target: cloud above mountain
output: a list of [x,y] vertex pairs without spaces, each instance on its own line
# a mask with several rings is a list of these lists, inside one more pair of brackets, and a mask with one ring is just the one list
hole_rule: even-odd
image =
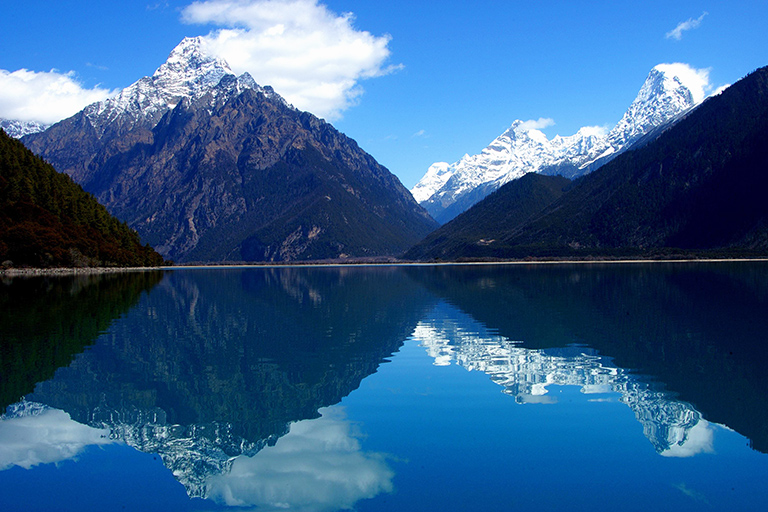
[[315,0],[209,0],[193,2],[182,11],[182,21],[186,23],[212,25],[217,27],[205,37],[209,52],[227,61],[237,74],[249,72],[260,85],[270,85],[296,107],[330,119],[338,118],[344,110],[356,104],[362,92],[360,81],[388,74],[401,66],[386,65],[391,53],[388,47],[390,35],[375,36],[354,26],[354,17],[351,13],[337,14]]
[[548,118],[540,118],[538,119],[533,119],[525,121],[520,124],[520,130],[524,131],[535,130],[541,130],[555,125],[554,119]]
[[52,123],[75,114],[86,105],[103,100],[116,92],[98,86],[89,89],[82,85],[73,72],[62,73],[56,70],[45,72],[39,72],[22,69],[12,72],[0,69],[0,118],[43,123]]
[[685,63],[665,63],[655,66],[656,69],[670,76],[676,77],[683,85],[689,89],[696,104],[700,103],[709,95],[713,92],[714,87],[709,78],[710,70],[707,68],[701,69],[695,68]]
[[109,439],[108,431],[94,428],[75,422],[66,412],[36,404],[25,402],[21,405],[27,409],[10,416],[3,416],[0,420],[0,472],[15,465],[27,469],[37,465],[55,463],[74,458],[88,446],[110,444],[115,441]]

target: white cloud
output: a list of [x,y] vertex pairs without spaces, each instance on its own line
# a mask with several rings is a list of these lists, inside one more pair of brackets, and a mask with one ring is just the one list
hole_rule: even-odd
[[346,419],[341,408],[320,409],[321,418],[293,423],[288,434],[279,439],[275,445],[266,447],[252,457],[241,456],[235,459],[229,473],[213,476],[207,480],[208,498],[232,506],[258,506],[260,510],[290,509],[311,512],[352,509],[357,501],[375,496],[383,492],[392,492],[394,474],[381,455],[363,452],[350,423]]
[[555,121],[550,118],[541,118],[534,120],[528,120],[523,122],[519,125],[519,129],[523,131],[538,130],[544,129],[551,126],[555,125]]
[[666,63],[655,66],[658,70],[675,77],[685,86],[691,91],[694,100],[697,104],[704,100],[713,90],[713,86],[710,82],[709,74],[711,69],[706,68],[702,69],[698,69],[684,63]]
[[669,39],[681,40],[684,31],[686,31],[698,28],[701,24],[705,16],[707,16],[709,12],[703,12],[699,18],[695,19],[691,18],[685,21],[680,23],[671,31],[666,34],[666,38]]
[[585,126],[581,128],[577,132],[585,136],[591,136],[602,137],[607,136],[611,128],[604,126]]
[[[670,437],[679,436],[680,441],[672,443],[669,448],[659,454],[665,457],[685,458],[694,456],[701,453],[714,453],[713,445],[714,431],[710,424],[704,420],[700,420],[696,425],[688,430],[682,427],[672,428],[669,434]],[[669,440],[674,441],[674,439]]]
[[77,80],[73,72],[63,73],[53,70],[46,72],[37,72],[23,69],[12,72],[0,69],[0,118],[24,121],[36,121],[42,123],[52,123],[73,115],[91,103],[103,100],[115,93],[112,91],[98,87],[91,89],[84,88]]
[[715,96],[720,94],[728,88],[729,88],[731,84],[728,84],[720,86],[713,91],[710,95],[711,96]]
[[249,72],[260,85],[270,85],[288,101],[297,107],[330,119],[338,118],[343,110],[355,105],[363,91],[358,82],[365,79],[385,75],[401,67],[384,65],[391,54],[388,48],[390,35],[377,36],[354,28],[354,18],[351,13],[337,14],[315,0],[209,0],[194,2],[182,11],[182,20],[187,23],[216,25],[222,27],[205,37],[209,51],[227,61],[235,73]]
[[40,464],[56,463],[76,457],[86,446],[110,444],[115,442],[109,439],[107,430],[97,429],[76,422],[64,411],[48,408],[36,409],[41,406],[32,403],[33,411],[16,417],[3,417],[0,421],[0,471],[16,466],[27,469]]

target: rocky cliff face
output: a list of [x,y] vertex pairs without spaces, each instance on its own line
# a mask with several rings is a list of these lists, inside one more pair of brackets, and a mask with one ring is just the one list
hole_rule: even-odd
[[397,255],[435,228],[435,223],[396,178],[348,138],[314,115],[294,109],[269,87],[261,87],[248,75],[234,76],[224,62],[206,56],[198,39],[184,40],[152,77],[145,77],[110,100],[92,105],[44,132],[26,137],[24,142],[59,169],[69,174],[113,213],[133,227],[163,255],[177,261],[279,261]]

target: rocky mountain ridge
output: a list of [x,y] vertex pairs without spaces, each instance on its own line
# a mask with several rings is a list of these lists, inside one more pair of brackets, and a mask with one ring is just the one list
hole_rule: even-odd
[[660,64],[652,69],[635,99],[616,126],[607,133],[596,127],[583,127],[576,134],[566,137],[556,136],[550,140],[544,133],[519,119],[478,155],[466,155],[453,164],[438,162],[432,165],[424,176],[411,191],[415,198],[438,222],[445,223],[470,207],[501,186],[529,172],[534,172],[553,175],[558,173],[570,179],[588,173],[617,155],[652,131],[673,121],[699,103],[704,98],[694,97],[694,85],[686,85],[680,65]]
[[[405,254],[407,259],[517,258],[540,257],[549,258],[718,257],[762,257],[768,248],[768,210],[765,199],[768,135],[765,115],[768,110],[768,68],[760,68],[717,95],[709,98],[650,141],[643,141],[598,169],[563,186],[552,181],[556,177],[533,173],[507,184],[431,234]],[[526,203],[524,193],[541,195],[543,200]],[[543,194],[558,189],[562,194]]]
[[92,105],[41,133],[26,136],[24,142],[98,198],[110,211],[133,227],[164,255],[177,261],[266,261],[381,256],[399,254],[432,230],[436,225],[395,176],[358,147],[356,143],[311,114],[295,109],[269,87],[260,87],[248,73],[236,77],[224,62],[208,55],[199,37],[184,39],[152,77],[144,77],[109,100]]

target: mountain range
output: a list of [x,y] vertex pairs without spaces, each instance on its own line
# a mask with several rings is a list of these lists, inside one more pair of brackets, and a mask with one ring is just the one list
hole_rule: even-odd
[[503,185],[530,172],[574,178],[588,173],[606,163],[654,131],[671,123],[702,101],[697,87],[690,83],[687,66],[680,64],[660,64],[652,69],[635,99],[615,127],[608,132],[597,127],[583,127],[574,135],[566,137],[557,136],[550,140],[544,133],[519,119],[478,155],[466,155],[454,163],[440,162],[434,163],[411,191],[415,198],[441,224],[449,221]]
[[764,193],[768,185],[768,160],[765,149],[768,145],[768,68],[761,68],[717,95],[709,98],[645,145],[625,152],[598,169],[571,182],[562,177],[531,174],[508,183],[463,214],[431,234],[405,255],[411,259],[562,257],[596,257],[673,256],[680,253],[731,256],[763,255],[768,249],[768,209]]
[[72,117],[20,139],[33,151],[69,176],[166,258],[182,262],[338,260],[401,256],[414,260],[480,258],[651,256],[702,252],[735,255],[763,254],[768,247],[768,218],[762,204],[765,126],[760,117],[766,112],[761,70],[705,101],[703,90],[690,77],[690,68],[681,64],[661,64],[652,69],[636,98],[613,130],[585,127],[572,136],[549,138],[530,122],[517,121],[480,154],[465,157],[455,164],[435,163],[410,194],[394,175],[327,122],[293,107],[269,87],[259,86],[248,73],[236,77],[226,62],[207,53],[201,38],[185,38],[152,76],[142,78],[112,98],[90,105]]
[[283,261],[397,255],[425,236],[437,226],[394,175],[359,148],[356,143],[310,113],[298,111],[269,87],[260,87],[248,73],[236,77],[225,62],[206,53],[200,38],[186,38],[172,51],[167,61],[150,77],[144,77],[114,97],[90,106],[44,131],[24,136],[21,140],[60,171],[64,171],[167,258],[179,261]]

